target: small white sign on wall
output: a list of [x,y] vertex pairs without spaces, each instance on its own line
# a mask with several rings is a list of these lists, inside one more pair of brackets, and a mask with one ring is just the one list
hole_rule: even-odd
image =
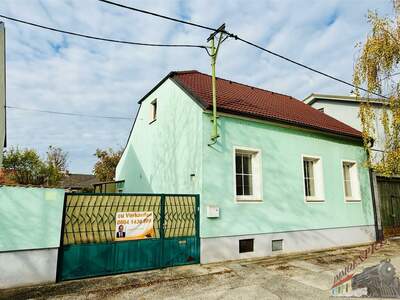
[[215,206],[207,206],[207,218],[219,218],[220,216],[220,211],[219,207]]

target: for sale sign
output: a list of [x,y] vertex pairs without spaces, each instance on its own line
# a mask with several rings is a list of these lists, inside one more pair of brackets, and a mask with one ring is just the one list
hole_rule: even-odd
[[155,233],[153,225],[153,211],[141,211],[139,212],[116,212],[116,220],[115,239],[116,241],[133,240],[152,238],[155,236]]

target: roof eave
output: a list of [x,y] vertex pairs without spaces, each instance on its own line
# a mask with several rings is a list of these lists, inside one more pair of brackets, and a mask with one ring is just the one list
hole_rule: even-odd
[[219,111],[225,113],[236,116],[241,116],[252,119],[266,121],[288,125],[295,127],[299,129],[309,129],[324,134],[333,135],[340,138],[345,138],[357,141],[358,142],[362,142],[362,138],[361,133],[359,135],[335,131],[335,130],[324,129],[314,126],[292,121],[280,119],[279,118],[267,117],[249,113],[233,111],[226,109],[221,109],[220,107]]

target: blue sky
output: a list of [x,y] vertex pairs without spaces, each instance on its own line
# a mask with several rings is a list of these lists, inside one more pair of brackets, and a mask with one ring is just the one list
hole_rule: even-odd
[[[119,45],[73,37],[3,20],[6,24],[7,46],[7,104],[12,106],[100,115],[107,115],[133,118],[138,108],[137,101],[171,70],[195,69],[210,74],[210,61],[204,50],[191,49],[148,48],[135,46]],[[392,0],[315,0],[215,1],[207,0],[185,1],[150,1],[118,0],[121,3],[216,27],[223,23],[227,24],[227,30],[279,53],[351,82],[354,60],[358,52],[354,45],[365,39],[369,29],[366,20],[368,9],[377,10],[381,15],[391,14]],[[0,14],[66,30],[104,37],[142,42],[165,43],[184,43],[205,44],[208,36],[208,31],[163,20],[115,7],[93,0],[0,0]],[[69,153],[69,168],[71,172],[90,173],[95,162],[93,154],[97,148],[111,147],[115,149],[124,146],[132,124],[130,120],[115,120],[65,116],[13,110],[9,109],[7,113],[8,131],[8,145],[33,148],[44,154],[48,145],[59,146]],[[295,66],[234,40],[227,40],[222,46],[217,67],[217,76],[291,95],[301,100],[311,93],[349,94],[350,88]]]

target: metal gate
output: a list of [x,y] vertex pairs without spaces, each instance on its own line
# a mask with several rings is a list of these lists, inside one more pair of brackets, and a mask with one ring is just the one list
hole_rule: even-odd
[[380,205],[381,221],[383,229],[383,233],[385,238],[395,236],[400,236],[400,179],[394,178],[390,178],[379,177],[377,178],[380,200]]
[[[132,194],[78,194],[74,193],[65,195],[61,240],[58,260],[57,277],[58,281],[80,278],[160,268],[165,267],[199,263],[200,259],[199,216],[199,195]],[[149,212],[153,212],[153,236],[149,238],[125,241],[116,241],[116,212]]]

